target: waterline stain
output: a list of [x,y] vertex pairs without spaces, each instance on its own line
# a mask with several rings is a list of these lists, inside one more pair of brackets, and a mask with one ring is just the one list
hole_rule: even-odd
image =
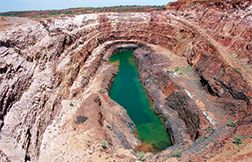
[[115,63],[119,65],[119,70],[113,81],[112,85],[109,92],[110,97],[126,109],[129,116],[136,126],[136,130],[135,133],[142,143],[137,149],[144,151],[149,151],[153,152],[165,149],[166,148],[171,145],[170,137],[163,123],[157,114],[152,110],[150,102],[147,93],[142,84],[139,78],[138,70],[133,55],[133,49],[123,49],[116,52],[110,59],[110,63]]

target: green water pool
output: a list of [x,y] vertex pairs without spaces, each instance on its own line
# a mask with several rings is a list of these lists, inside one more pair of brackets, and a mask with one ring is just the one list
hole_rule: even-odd
[[152,110],[150,102],[147,93],[142,84],[139,78],[138,70],[134,58],[132,49],[121,49],[114,54],[110,59],[110,63],[119,63],[119,70],[113,81],[112,85],[109,92],[110,97],[126,109],[129,116],[136,126],[137,136],[143,142],[141,143],[150,144],[155,150],[162,150],[166,148],[171,145],[170,137],[163,123],[157,114]]

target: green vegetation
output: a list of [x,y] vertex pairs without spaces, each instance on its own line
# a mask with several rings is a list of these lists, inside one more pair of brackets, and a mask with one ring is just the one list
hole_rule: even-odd
[[[34,18],[38,18],[50,16],[53,17],[53,16],[68,15],[79,14],[75,12],[70,10],[56,10],[54,11],[34,11],[36,14],[35,15],[31,13],[31,17]],[[20,12],[20,15],[18,11],[16,14],[16,16],[23,17],[29,17],[30,15],[30,13],[29,12],[22,14]]]
[[134,5],[130,6],[119,6],[105,7],[101,7],[93,8],[95,7],[79,8],[72,8],[61,10],[55,10],[35,11],[15,11],[0,13],[0,16],[8,16],[27,17],[38,18],[42,17],[53,16],[65,15],[82,14],[92,13],[107,12],[147,12],[151,10],[165,10],[165,6],[162,5],[158,6],[141,6]]
[[203,136],[203,139],[208,139],[208,137],[207,136]]
[[236,69],[235,67],[235,71],[239,73],[241,72],[241,69],[237,67]]
[[175,68],[175,72],[178,72],[180,69],[178,66]]
[[211,127],[207,127],[206,131],[208,132],[212,132],[210,133],[214,132],[214,129]]
[[14,17],[20,15],[18,13],[14,12],[8,12],[4,13],[0,13],[0,16],[5,16]]
[[145,153],[141,151],[138,151],[136,154],[136,155],[139,160],[143,160],[144,158]]
[[68,10],[70,11],[65,11],[64,14],[66,15],[70,15],[74,14],[74,11]]
[[59,11],[52,11],[54,12],[49,12],[48,15],[51,16],[57,16],[63,14]]
[[178,75],[181,75],[186,74],[192,71],[192,67],[189,65],[182,67],[177,66],[174,70]]
[[107,140],[103,140],[101,143],[101,145],[103,149],[107,149],[109,145],[108,141]]
[[237,146],[238,145],[242,144],[242,136],[235,136],[233,139],[233,144],[234,142]]
[[32,18],[37,19],[35,18],[40,18],[42,16],[39,14],[37,15],[32,16]]
[[176,157],[180,158],[182,154],[182,151],[179,149],[175,149],[177,150],[174,150],[171,154],[172,157]]
[[226,124],[227,126],[232,127],[236,127],[236,124],[234,123],[235,122],[229,119]]

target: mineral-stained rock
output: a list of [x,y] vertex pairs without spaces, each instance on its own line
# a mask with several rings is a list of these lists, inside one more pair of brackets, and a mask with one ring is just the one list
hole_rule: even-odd
[[183,119],[185,122],[187,128],[187,132],[191,137],[193,140],[197,138],[198,134],[197,135],[198,131],[200,122],[199,123],[199,118],[197,110],[197,106],[192,103],[194,102],[190,102],[189,99],[189,98],[185,93],[181,92],[177,91],[179,92],[174,92],[174,94],[170,95],[166,100],[166,105],[171,108],[178,112],[179,118]]
[[[36,19],[28,17],[0,17],[0,161],[134,161],[138,159],[136,149],[140,142],[133,133],[135,128],[126,111],[109,97],[108,91],[114,76],[118,70],[116,66],[109,63],[108,59],[117,49],[130,47],[136,49],[134,53],[138,65],[140,77],[152,102],[153,110],[161,117],[172,137],[173,146],[157,153],[148,153],[143,157],[148,161],[164,161],[174,157],[173,151],[181,150],[181,161],[226,160],[231,158],[225,156],[225,152],[232,153],[232,157],[235,161],[251,159],[251,132],[247,129],[251,128],[252,112],[252,57],[251,53],[252,29],[252,2],[248,0],[222,1],[196,1],[192,0],[188,1],[181,0],[167,5],[165,10],[148,10],[140,12],[108,12],[77,15],[40,18]],[[235,149],[229,150],[230,146],[234,147],[232,140],[240,133],[245,137],[241,152],[237,153]]]

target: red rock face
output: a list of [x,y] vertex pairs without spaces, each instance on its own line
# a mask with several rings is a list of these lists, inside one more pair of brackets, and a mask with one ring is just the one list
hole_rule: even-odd
[[[139,64],[140,76],[154,104],[158,106],[155,109],[165,121],[167,128],[173,136],[173,142],[175,146],[154,155],[146,157],[146,161],[155,161],[157,157],[162,161],[172,157],[172,153],[176,147],[182,150],[182,161],[195,160],[201,161],[212,158],[219,152],[225,151],[237,130],[249,134],[245,129],[251,126],[252,98],[252,26],[252,2],[247,0],[224,1],[180,1],[171,3],[162,11],[128,12],[124,13],[110,12],[64,17],[48,18],[36,20],[28,18],[15,18],[7,17],[1,18],[0,29],[0,140],[0,158],[14,161],[27,159],[44,161],[50,158],[57,161],[58,155],[64,154],[64,159],[71,161],[75,157],[80,160],[85,158],[92,161],[117,160],[129,161],[136,160],[137,156],[128,150],[136,148],[139,143],[132,132],[134,126],[123,109],[108,97],[107,90],[117,69],[108,63],[108,58],[116,49],[127,46],[136,48],[136,58]],[[107,140],[109,146],[107,150],[99,150],[102,138]],[[92,122],[86,116],[95,118],[96,127],[92,127]],[[234,127],[227,126],[228,118],[233,122]],[[76,120],[80,121],[77,126],[72,122]],[[50,145],[51,141],[57,145]],[[245,147],[250,148],[250,144]]]

